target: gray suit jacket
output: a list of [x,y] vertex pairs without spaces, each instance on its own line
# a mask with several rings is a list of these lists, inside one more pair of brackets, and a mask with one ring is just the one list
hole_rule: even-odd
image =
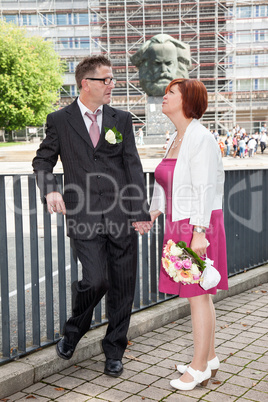
[[[144,182],[144,176],[140,160],[136,149],[132,126],[132,121],[130,113],[115,109],[107,105],[103,106],[103,124],[100,139],[95,149],[94,148],[76,100],[71,105],[48,115],[47,122],[46,137],[41,144],[36,156],[33,161],[33,167],[37,177],[37,183],[41,192],[41,198],[45,203],[45,195],[52,191],[59,191],[56,179],[52,172],[59,155],[62,161],[64,172],[64,192],[63,196],[66,206],[67,234],[72,238],[88,239],[98,230],[99,224],[104,222],[112,231],[121,230],[123,234],[128,232],[129,221],[150,221],[149,209]],[[116,144],[111,144],[105,140],[105,127],[111,128],[115,127],[123,135],[123,142]]]

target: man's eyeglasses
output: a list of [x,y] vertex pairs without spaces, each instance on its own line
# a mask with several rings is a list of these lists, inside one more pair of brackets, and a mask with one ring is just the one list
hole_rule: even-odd
[[108,77],[106,78],[85,78],[86,80],[90,80],[101,81],[106,85],[110,85],[111,81],[115,86],[116,82],[116,80],[117,79]]

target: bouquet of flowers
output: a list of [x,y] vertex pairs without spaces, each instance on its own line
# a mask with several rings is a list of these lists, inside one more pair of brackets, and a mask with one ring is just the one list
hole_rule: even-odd
[[205,261],[201,260],[195,252],[190,248],[188,248],[185,242],[181,241],[176,244],[173,240],[169,240],[165,246],[164,244],[163,252],[162,263],[165,270],[172,279],[176,282],[184,284],[191,284],[200,283],[202,274],[206,267]]

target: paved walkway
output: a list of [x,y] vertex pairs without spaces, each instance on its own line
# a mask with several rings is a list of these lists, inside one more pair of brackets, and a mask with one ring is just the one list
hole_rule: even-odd
[[130,343],[124,357],[124,372],[120,378],[112,378],[103,374],[104,362],[104,355],[100,354],[57,373],[21,391],[2,400],[7,401],[24,401],[28,400],[69,402],[98,401],[124,401],[133,402],[152,401],[185,402],[204,401],[211,402],[215,401],[226,402],[236,401],[243,402],[263,402],[268,401],[268,282],[257,287],[234,296],[222,300],[216,303],[217,323],[216,335],[217,355],[222,363],[215,379],[210,380],[206,388],[198,387],[192,391],[179,392],[172,389],[169,384],[170,379],[179,378],[175,368],[176,363],[190,362],[193,351],[190,316],[183,318],[133,339]]

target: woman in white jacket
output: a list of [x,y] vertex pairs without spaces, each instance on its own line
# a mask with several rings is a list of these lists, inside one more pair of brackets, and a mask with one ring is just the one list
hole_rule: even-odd
[[194,348],[194,354],[193,359],[189,366],[177,365],[178,371],[182,373],[182,377],[171,381],[172,386],[181,390],[191,390],[198,384],[206,385],[211,375],[215,375],[219,365],[219,361],[215,353],[215,311],[210,294],[215,294],[218,289],[228,289],[225,233],[223,220],[222,205],[224,178],[224,172],[220,150],[212,135],[199,121],[207,107],[207,92],[205,87],[200,81],[193,79],[175,79],[168,86],[163,100],[162,111],[175,125],[176,131],[170,139],[164,158],[155,171],[155,186],[150,210],[153,222],[162,213],[166,213],[166,223],[164,239],[164,244],[171,239],[176,243],[180,241],[185,241],[189,247],[201,257],[206,254],[214,263],[214,267],[221,273],[221,280],[217,286],[206,291],[198,283],[185,285],[174,281],[161,265],[159,284],[159,290],[164,293],[175,294],[189,299],[190,304],[193,330]]

